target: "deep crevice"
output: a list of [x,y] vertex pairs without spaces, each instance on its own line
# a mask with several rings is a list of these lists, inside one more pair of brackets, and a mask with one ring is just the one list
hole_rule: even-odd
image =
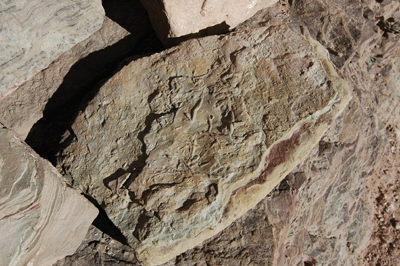
[[125,237],[122,233],[114,224],[109,218],[106,213],[103,209],[97,202],[95,199],[88,195],[84,194],[81,195],[85,196],[94,206],[96,206],[99,211],[99,213],[95,220],[94,220],[92,224],[100,230],[108,235],[112,238],[116,240],[125,245],[129,245]]
[[[79,111],[84,110],[102,86],[109,78],[126,64],[135,59],[161,51],[165,48],[158,39],[150,23],[147,13],[139,0],[102,0],[107,16],[131,33],[131,34],[116,43],[98,51],[93,52],[78,61],[70,68],[63,81],[46,105],[41,119],[32,127],[26,139],[27,143],[40,155],[55,165],[60,152],[71,144],[76,138],[71,126],[76,118]],[[90,195],[83,195],[98,208],[99,214],[93,223],[98,229],[125,245],[129,245],[121,232],[108,217],[103,208]],[[71,176],[69,181],[74,182]],[[121,170],[115,174],[121,174]]]
[[[67,146],[72,141],[70,137],[67,142],[61,143],[64,135],[67,131],[72,132],[70,126],[76,118],[77,114],[80,110],[84,110],[90,101],[95,96],[102,85],[114,74],[126,64],[132,60],[143,56],[147,56],[163,50],[164,48],[152,28],[146,12],[139,0],[124,0],[110,1],[104,0],[103,3],[107,17],[111,18],[121,26],[130,32],[131,34],[116,43],[101,50],[92,53],[77,62],[72,66],[59,87],[47,103],[43,113],[43,118],[38,121],[31,129],[26,139],[26,141],[37,153],[48,160],[55,165],[58,152]],[[131,18],[136,16],[140,17],[135,20]]]

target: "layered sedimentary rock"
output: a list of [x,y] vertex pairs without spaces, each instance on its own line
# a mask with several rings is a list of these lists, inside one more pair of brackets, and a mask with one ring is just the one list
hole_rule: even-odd
[[[232,1],[196,0],[186,1],[182,0],[178,1],[165,0],[161,1],[154,0],[150,1],[141,1],[148,11],[153,24],[161,40],[183,36],[196,33],[207,28],[218,27],[218,25],[226,30],[236,26],[252,16],[258,11],[274,4],[279,1],[275,0],[238,0]],[[215,28],[211,34],[219,33],[219,29]]]
[[0,233],[1,237],[0,244],[1,265],[51,265],[59,259],[74,252],[84,238],[89,226],[99,211],[77,191],[66,184],[62,177],[50,163],[41,158],[30,148],[18,139],[12,131],[0,124]]
[[221,231],[255,205],[297,165],[313,149],[332,122],[343,110],[351,98],[346,83],[329,60],[325,49],[310,38],[306,31],[302,35],[290,30],[287,26],[259,28],[223,36],[215,36],[189,41],[177,47],[151,57],[139,59],[125,67],[105,84],[94,98],[77,117],[69,133],[75,140],[60,154],[58,166],[72,185],[86,192],[100,204],[137,253],[138,258],[145,264],[159,264]]
[[[36,147],[41,146],[42,150],[51,146],[48,135],[56,136],[58,130],[64,126],[61,122],[67,116],[74,113],[74,108],[94,86],[99,81],[111,75],[121,61],[134,54],[149,52],[145,50],[138,50],[138,41],[153,33],[146,11],[139,0],[134,1],[103,1],[107,14],[100,29],[62,54],[47,67],[22,84],[11,94],[0,101],[0,116],[3,122],[19,134],[22,139],[26,138],[32,127],[38,120],[45,116],[44,120],[52,125],[39,133],[46,134],[45,141],[37,141],[37,132],[29,138],[35,138],[36,144],[32,146],[40,153]],[[58,115],[57,123],[51,123],[47,117],[56,114]],[[153,49],[156,44],[146,45],[146,49]],[[31,140],[25,140],[31,144]]]
[[92,1],[74,1],[72,0],[60,1],[43,0],[39,1],[27,1],[13,0],[0,3],[0,77],[0,100],[12,92],[25,81],[41,70],[45,68],[62,53],[69,49],[74,45],[87,38],[94,32],[99,29],[102,24],[104,16],[104,12],[100,0]]
[[[69,80],[67,76],[71,69],[71,67],[81,59],[98,50],[100,50],[119,41],[130,34],[115,22],[106,17],[102,26],[99,30],[67,51],[62,54],[45,69],[39,72],[30,79],[22,84],[12,93],[0,101],[0,116],[2,120],[8,127],[13,129],[22,139],[26,138],[33,125],[43,116],[43,112],[50,99],[57,90],[63,85],[61,89],[65,92],[62,98],[63,102],[58,101],[58,104],[67,103],[70,98],[78,94],[79,90],[92,80],[86,79],[76,84],[66,84]],[[83,75],[82,69],[79,74],[73,72],[75,82],[78,75]],[[101,69],[94,69],[97,70],[92,77],[102,73]],[[86,66],[85,69],[91,69],[92,67]],[[52,110],[51,105],[46,108]],[[97,66],[100,64],[93,64]]]

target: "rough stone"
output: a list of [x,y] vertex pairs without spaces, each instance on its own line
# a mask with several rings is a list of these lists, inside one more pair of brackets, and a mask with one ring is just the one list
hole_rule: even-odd
[[[121,62],[134,54],[149,52],[143,49],[138,51],[138,41],[143,41],[144,37],[153,33],[146,11],[139,1],[132,1],[121,0],[117,1],[102,1],[107,14],[100,29],[62,54],[47,67],[22,84],[11,94],[0,101],[0,116],[3,122],[18,133],[21,138],[25,139],[35,123],[44,116],[58,114],[57,124],[43,118],[51,124],[46,130],[46,138],[42,141],[38,140],[37,136],[29,136],[35,138],[35,143],[34,147],[40,146],[48,148],[50,135],[57,136],[57,129],[64,126],[59,123],[67,115],[74,112],[74,106],[79,104],[81,100],[85,98],[85,94],[93,89],[94,84],[111,75]],[[150,49],[151,45],[146,45],[146,49]],[[26,142],[32,142],[28,138]]]
[[[100,29],[89,37],[62,54],[45,69],[39,72],[30,79],[19,86],[15,91],[4,98],[0,103],[0,115],[2,122],[15,131],[22,139],[26,138],[33,125],[43,116],[43,112],[52,96],[63,83],[66,76],[73,65],[93,52],[104,48],[115,43],[130,34],[115,22],[106,17]],[[73,84],[67,84],[63,86],[68,87],[68,92],[63,94],[63,100],[67,102],[81,87],[85,85],[88,80]],[[96,74],[102,73],[99,69]]]
[[343,110],[351,98],[347,84],[329,61],[326,51],[305,32],[302,36],[285,26],[265,27],[224,36],[214,36],[193,40],[159,54],[138,60],[126,66],[105,84],[94,98],[78,115],[69,133],[75,139],[60,153],[58,167],[73,185],[94,198],[124,235],[128,243],[136,250],[138,258],[142,263],[152,265],[162,263],[221,231],[255,205],[297,165],[301,162],[319,141],[332,122]]
[[[399,37],[395,29],[400,17],[398,1],[363,1],[361,8],[362,12],[360,17],[362,33],[341,42],[342,47],[350,47],[352,51],[334,63],[341,67],[345,76],[351,83],[354,97],[342,114],[304,161],[289,174],[268,196],[246,215],[251,217],[261,212],[267,212],[266,220],[252,221],[251,226],[261,229],[272,225],[273,236],[266,240],[274,250],[273,258],[261,265],[398,265],[400,250],[398,227],[399,159],[399,140],[398,125],[400,120],[399,105],[400,52]],[[210,253],[210,247],[218,245],[220,236],[209,240],[171,260],[165,265],[195,265],[198,261],[210,264],[214,260],[225,261],[232,260],[239,265],[244,262],[242,258],[230,259],[231,251],[238,247],[246,253],[246,248],[236,245],[234,236],[240,235],[245,226],[231,232],[235,228],[229,227],[221,233],[234,235],[224,244],[213,250],[218,252]],[[306,16],[307,12],[300,12],[302,7],[297,0],[297,5],[280,6],[257,14],[258,18],[254,18],[242,25],[246,27],[268,25],[296,19],[295,14]],[[339,5],[340,1],[330,1],[331,5],[341,6],[332,22],[339,20],[346,22],[348,7],[362,4],[358,1],[347,2],[347,5]],[[247,265],[258,265],[265,252],[262,245],[254,245],[255,252],[246,258]],[[335,45],[331,47],[333,51],[340,49],[339,42],[334,42],[335,36],[327,34],[327,40]],[[316,12],[315,16],[309,16],[309,25],[318,25],[320,16]],[[265,237],[255,233],[247,242],[259,243]],[[348,23],[338,24],[336,31],[345,34],[348,30]],[[293,29],[304,25],[302,20],[296,21],[302,24],[289,23]],[[328,22],[321,30],[321,34],[332,28]],[[309,7],[320,1],[307,1]],[[274,18],[278,20],[263,20],[262,18]]]
[[[189,1],[183,0],[175,1],[167,0],[159,1],[155,0],[147,1],[141,1],[148,11],[152,22],[161,40],[165,40],[168,38],[174,38],[191,34],[220,25],[226,30],[234,27],[251,17],[259,10],[275,4],[278,0],[240,0],[230,1],[200,0],[193,0]],[[209,33],[221,33],[216,28],[214,32]]]
[[[239,26],[238,31],[262,26],[277,25],[284,22],[300,32],[303,26],[309,28],[312,36],[320,36],[321,43],[327,48],[335,65],[341,68],[353,87],[354,95],[351,102],[334,124],[303,162],[297,167],[265,198],[255,207],[220,233],[169,261],[165,265],[372,265],[398,265],[400,250],[400,222],[398,205],[399,197],[399,139],[398,126],[400,122],[398,85],[400,81],[400,62],[398,29],[399,21],[398,1],[349,1],[345,2],[311,0],[285,2],[258,13],[254,18]],[[355,23],[362,34],[350,34],[350,23]],[[108,254],[94,247],[92,253],[107,258]],[[340,58],[336,51],[346,51]],[[138,261],[132,260],[129,265],[137,265]]]
[[349,59],[356,49],[361,37],[361,33],[365,24],[365,19],[363,15],[363,4],[357,0],[337,0],[333,1],[325,0],[297,0],[295,1],[281,1],[279,5],[275,5],[270,8],[259,11],[255,16],[238,26],[235,30],[240,31],[246,29],[263,26],[274,25],[287,24],[294,30],[300,32],[305,28],[309,31],[311,36],[322,44],[328,50],[331,61],[341,70],[345,62]]
[[94,226],[90,226],[89,230],[84,240],[74,254],[65,257],[56,262],[53,266],[95,266],[99,265],[106,266],[140,266],[140,263],[136,259],[134,250],[130,247],[119,242],[98,229]]
[[12,131],[0,124],[0,184],[0,233],[1,237],[0,244],[1,265],[51,265],[59,259],[74,252],[84,238],[89,227],[99,211],[76,190],[68,186],[62,177],[50,163],[41,158],[28,146],[17,138]]
[[102,24],[104,16],[104,12],[100,0],[92,1],[75,1],[71,0],[59,1],[43,0],[37,1],[33,1],[11,0],[13,1],[1,1],[0,6],[0,40],[1,44],[0,49],[0,100],[14,91],[21,84],[46,67],[62,53],[69,49],[74,45],[87,38],[94,32],[99,29]]

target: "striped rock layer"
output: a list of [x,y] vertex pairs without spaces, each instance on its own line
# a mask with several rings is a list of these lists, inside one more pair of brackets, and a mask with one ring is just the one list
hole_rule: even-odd
[[62,177],[49,162],[41,158],[28,146],[17,138],[15,134],[0,124],[0,236],[0,251],[1,265],[15,266],[20,265],[38,266],[51,265],[61,258],[74,252],[84,238],[90,225],[97,215],[98,210],[77,191],[66,184]]
[[0,100],[10,94],[24,82],[40,71],[48,66],[53,60],[76,44],[85,39],[101,27],[104,17],[104,11],[100,0],[91,1],[73,0],[56,1],[48,0],[33,0],[29,1],[19,0],[1,1],[0,9]]

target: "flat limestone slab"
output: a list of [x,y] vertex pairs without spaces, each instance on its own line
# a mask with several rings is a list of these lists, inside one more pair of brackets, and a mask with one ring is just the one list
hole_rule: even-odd
[[252,16],[258,11],[262,9],[270,6],[278,2],[277,0],[199,0],[141,0],[148,11],[153,24],[159,36],[167,36],[170,38],[179,37],[198,32],[207,28],[215,26],[223,23],[232,28],[243,22]]
[[47,66],[62,53],[81,41],[87,38],[94,32],[99,29],[103,22],[104,16],[104,11],[100,0],[87,1],[79,0],[65,0],[61,1],[45,0],[10,0],[0,2],[0,100],[15,90],[22,83]]
[[154,56],[140,59],[126,66],[105,84],[91,102],[78,114],[70,132],[75,138],[60,155],[58,166],[72,185],[91,195],[105,210],[110,218],[121,231],[144,265],[158,265],[221,231],[255,205],[297,165],[301,162],[318,142],[331,123],[344,109],[351,98],[348,85],[328,59],[327,51],[307,34],[299,35],[285,26],[277,26],[191,40]]
[[1,265],[13,266],[18,265],[40,266],[51,265],[61,258],[74,252],[84,238],[89,227],[98,214],[98,210],[76,190],[70,187],[64,182],[62,177],[49,162],[41,158],[28,146],[19,140],[12,131],[0,124],[0,243],[0,251]]

